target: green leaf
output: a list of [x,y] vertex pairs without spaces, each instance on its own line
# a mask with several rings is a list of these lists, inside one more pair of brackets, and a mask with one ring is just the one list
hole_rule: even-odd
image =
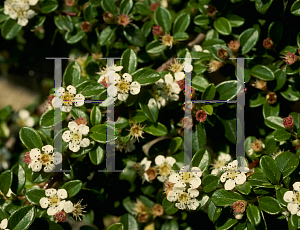
[[233,218],[222,218],[218,219],[218,220],[216,224],[216,230],[225,230],[229,229],[237,223],[238,223],[238,220],[237,220]]
[[151,208],[155,205],[155,202],[154,202],[147,197],[143,195],[141,195],[140,194],[139,199],[146,207]]
[[42,149],[43,145],[41,138],[39,136],[35,130],[31,128],[27,127],[22,127],[19,133],[19,136],[21,141],[28,150],[30,150],[36,148]]
[[244,183],[240,185],[236,185],[236,189],[241,193],[245,195],[246,195],[250,194],[251,190],[251,188],[250,183],[246,181],[245,183],[244,181]]
[[8,220],[10,229],[15,230],[27,230],[34,220],[36,214],[36,210],[34,206],[30,205],[26,205],[13,212],[13,213]]
[[282,118],[275,116],[270,116],[266,118],[265,121],[265,125],[273,129],[275,129],[284,128],[283,123],[283,118]]
[[219,119],[222,123],[224,127],[225,132],[225,136],[228,140],[234,144],[236,144],[236,126],[237,128],[236,122],[236,118],[228,120],[226,120],[219,118]]
[[266,118],[270,116],[277,116],[279,115],[280,105],[279,103],[274,103],[276,104],[271,105],[267,102],[266,101],[263,105],[263,114],[264,118]]
[[206,134],[205,125],[203,123],[199,122],[196,126],[196,128],[193,133],[192,136],[192,147],[194,151],[198,151],[200,148],[204,148],[206,144]]
[[205,15],[197,15],[194,19],[194,24],[199,26],[203,26],[201,27],[208,25],[209,23],[209,17]]
[[[39,218],[35,218],[34,222],[31,224],[29,230],[39,230],[41,226],[43,226],[43,230],[63,230],[65,229],[58,224],[59,223],[55,223],[52,221],[47,219]],[[39,216],[39,213],[37,213],[37,216]],[[80,229],[83,230],[88,230],[86,229]],[[43,211],[46,213],[46,210]],[[93,228],[92,230],[94,230]]]
[[275,80],[275,76],[273,72],[268,67],[261,65],[258,65],[254,66],[251,70],[251,74],[256,77],[262,80],[269,81]]
[[255,226],[260,225],[258,224],[262,221],[261,220],[260,212],[257,206],[250,204],[249,204],[246,211],[247,216],[251,224]]
[[0,110],[0,120],[5,120],[11,115],[12,111],[12,107],[13,106],[9,105],[4,107]]
[[214,175],[208,175],[204,177],[201,184],[204,192],[207,193],[208,193],[216,189],[219,184],[220,180],[218,176]]
[[54,22],[58,29],[62,30],[66,30],[68,32],[72,32],[74,27],[73,24],[71,17],[69,15],[65,16],[59,15],[54,17]]
[[298,229],[299,217],[298,215],[291,215],[288,220],[288,226],[289,230],[294,230]]
[[43,171],[39,172],[32,172],[31,176],[32,180],[32,182],[37,183],[41,183],[49,179],[51,175],[50,173],[47,173]]
[[201,97],[202,100],[213,100],[215,96],[216,90],[216,88],[214,84],[212,83],[213,84],[209,84],[204,91]]
[[82,82],[77,85],[76,86],[77,91],[78,95],[79,93],[81,94],[85,97],[91,97],[96,96],[100,94],[104,91],[104,89],[103,85],[92,80],[87,80]]
[[[52,128],[55,124],[55,109],[51,109],[44,113],[42,115],[40,118],[39,123],[42,128]],[[61,118],[62,116],[62,120],[64,120],[67,116],[68,114],[63,112]]]
[[101,31],[99,38],[99,42],[101,46],[108,45],[110,45],[115,34],[116,27],[112,29],[110,26],[107,26],[106,28]]
[[43,199],[41,198],[46,197],[45,192],[45,190],[44,189],[36,188],[32,188],[27,191],[26,190],[25,196],[27,200],[31,203],[35,205],[40,205],[40,199]]
[[283,198],[285,193],[289,190],[285,188],[282,188],[276,191],[276,198],[280,205],[284,207],[288,206],[287,205],[287,203],[286,200],[285,202]]
[[221,207],[217,207],[213,202],[210,202],[208,208],[208,216],[211,221],[214,222],[218,219],[221,214],[222,210],[222,208]]
[[182,138],[180,137],[175,137],[170,141],[169,148],[169,149],[171,153],[176,153],[180,146],[181,146],[182,142]]
[[153,41],[152,41],[146,45],[146,52],[150,54],[155,54],[160,53],[166,49],[168,47],[164,45],[159,41],[155,40]]
[[109,12],[110,12],[115,15],[118,13],[118,10],[116,5],[114,1],[108,0],[103,0],[101,3],[101,5],[104,11]]
[[264,95],[263,96],[261,92],[256,92],[258,93],[254,93],[251,97],[249,101],[249,107],[253,108],[256,107],[260,106],[267,103],[268,104],[270,104],[266,101],[266,97]]
[[89,156],[91,161],[94,165],[98,165],[102,163],[104,159],[105,154],[105,150],[103,145],[101,144],[99,144],[99,145],[96,149],[89,152]]
[[192,159],[192,166],[194,167],[198,167],[200,168],[202,172],[206,170],[209,166],[210,160],[210,154],[207,149],[201,148],[195,153]]
[[134,24],[128,24],[125,28],[124,32],[123,30],[124,35],[129,42],[133,45],[139,46],[140,47],[144,46],[145,42],[145,38],[143,33],[140,29],[139,27]]
[[156,123],[152,123],[149,122],[145,124],[147,125],[142,129],[146,132],[155,136],[163,136],[167,134],[168,132],[167,127],[162,124],[158,122]]
[[274,90],[275,93],[278,89],[279,90],[285,85],[286,81],[286,71],[282,70],[283,69],[279,69],[275,71],[274,72],[276,80],[276,86]]
[[144,113],[151,122],[156,122],[158,118],[158,114],[159,112],[156,101],[148,91],[146,90],[141,89],[141,91],[138,98],[138,102],[140,107]]
[[258,200],[259,208],[268,213],[272,215],[276,215],[276,214],[280,213],[281,209],[281,208],[278,202],[275,198],[268,196],[264,197],[262,197]]
[[196,76],[192,78],[192,85],[194,89],[200,92],[204,92],[204,91],[209,84],[209,83],[205,78],[198,75],[196,75]]
[[244,55],[251,51],[251,50],[256,44],[259,38],[259,33],[256,29],[252,28],[249,28],[241,33],[238,40],[240,41],[240,43],[242,55]]
[[245,21],[245,19],[244,18],[234,14],[229,14],[227,15],[226,16],[226,17],[230,23],[232,27],[239,27],[243,25]]
[[129,14],[129,13],[131,10],[133,6],[133,1],[131,0],[122,0],[121,5],[120,3],[120,8],[121,14]]
[[142,85],[147,85],[152,84],[159,80],[161,75],[154,70],[150,68],[141,68],[132,74],[132,77],[134,81],[136,81]]
[[66,190],[68,194],[68,198],[70,198],[74,196],[79,193],[82,187],[82,182],[79,180],[74,180],[70,181],[66,183],[62,186],[61,185],[61,189],[65,189]]
[[300,92],[291,85],[288,85],[288,87],[286,91],[280,92],[281,94],[286,100],[291,101],[296,101],[300,100]]
[[136,69],[137,65],[137,56],[134,50],[130,49],[127,49],[123,52],[121,62],[121,66],[123,66],[123,70],[125,73],[129,73],[129,74],[133,73]]
[[124,214],[121,218],[120,223],[122,223],[124,227],[124,230],[139,230],[137,221],[136,220],[131,214],[125,213],[127,214]]
[[70,113],[71,113],[72,117],[75,119],[82,118],[86,119],[87,123],[88,126],[89,122],[89,118],[86,113],[81,110],[82,109],[77,108],[73,108]]
[[228,190],[222,189],[218,189],[213,193],[211,198],[215,205],[220,206],[229,206],[233,204],[235,202],[239,200],[244,200],[243,196],[235,192]]
[[115,123],[115,128],[118,129],[123,129],[127,127],[129,123],[128,119],[127,119],[123,117],[118,117],[117,121]]
[[206,106],[202,106],[201,109],[202,109],[208,113],[210,115],[214,114],[213,113],[213,106],[211,105],[204,105]]
[[136,2],[134,6],[134,11],[135,11],[140,14],[143,15],[152,15],[152,12],[149,6],[144,2]]
[[22,26],[18,25],[16,20],[10,19],[5,21],[1,29],[1,34],[4,39],[9,40],[13,39],[19,32],[21,30]]
[[22,166],[17,164],[18,165],[13,166],[11,170],[11,171],[13,174],[13,178],[12,182],[11,187],[12,192],[16,194],[20,194],[24,187],[26,180],[25,176],[25,172]]
[[287,140],[291,137],[291,133],[290,133],[284,129],[278,129],[274,131],[273,135],[275,140],[279,142]]
[[190,15],[188,13],[182,12],[184,13],[179,14],[175,20],[173,26],[173,34],[175,34],[179,32],[185,32],[188,27],[190,23]]
[[171,29],[172,21],[171,15],[169,11],[165,8],[161,6],[160,6],[155,10],[154,15],[154,19],[156,24],[161,26],[162,27],[164,32],[167,33],[169,33]]
[[298,156],[295,154],[286,151],[277,156],[275,160],[276,160],[278,166],[282,174],[283,178],[285,178],[291,174],[297,167],[299,164],[299,156]]
[[216,19],[213,24],[215,29],[221,34],[224,35],[230,35],[232,31],[232,28],[230,23],[229,20],[223,17],[220,17]]
[[268,9],[271,5],[273,1],[274,0],[255,0],[255,5],[256,9],[259,13],[264,14],[266,13]]
[[9,15],[4,14],[4,9],[2,9],[4,8],[0,9],[0,23],[4,21],[5,21],[10,18]]
[[272,138],[268,140],[265,145],[265,149],[267,154],[269,155],[276,152],[278,148],[279,144],[278,142],[277,142]]
[[247,180],[250,184],[252,186],[263,187],[268,188],[272,188],[274,187],[269,181],[264,173],[255,173],[251,175],[247,178]]
[[175,207],[175,203],[168,201],[167,198],[164,198],[162,204],[164,210],[167,215],[171,215],[175,214],[178,210],[179,209]]
[[281,175],[276,161],[272,159],[272,157],[265,155],[260,158],[260,166],[263,171],[267,177],[273,184],[277,184],[279,182],[280,178]]
[[268,32],[268,37],[270,37],[275,44],[278,44],[280,42],[283,32],[283,27],[281,23],[282,22],[276,21],[274,22],[273,22],[269,25]]
[[119,223],[116,223],[112,225],[107,228],[107,230],[124,230],[124,228],[123,224]]
[[65,86],[66,87],[70,85],[75,86],[79,83],[79,81],[81,74],[81,69],[77,62],[73,61],[68,66],[65,72],[64,71],[63,80],[63,86]]
[[11,186],[13,179],[13,175],[11,171],[9,170],[5,171],[0,175],[0,182],[1,180],[0,187],[0,191],[6,196]]
[[300,16],[300,2],[299,1],[295,1],[292,6],[290,10],[293,15]]
[[174,40],[179,41],[184,41],[189,39],[189,34],[185,32],[179,32],[174,35]]
[[58,0],[46,0],[42,2],[41,5],[41,13],[47,14],[52,12],[56,10],[57,9],[59,5],[57,1]]
[[131,120],[136,123],[145,122],[143,121],[147,120],[147,118],[143,112],[142,110],[135,110],[132,112],[132,116]]
[[101,123],[102,117],[101,111],[98,106],[93,106],[92,110],[90,114],[90,121],[92,126],[94,126]]
[[293,117],[294,126],[295,125],[298,130],[300,127],[300,113],[294,112],[293,112],[289,114]]
[[216,86],[216,90],[219,94],[219,96],[218,100],[230,100],[234,98],[240,90],[241,89],[237,89],[237,81],[235,80],[229,80],[231,81],[226,81],[221,83]]
[[[89,136],[94,140],[97,142],[104,144],[112,141],[117,138],[113,136],[112,135],[107,137],[105,136],[109,133],[114,133],[114,128],[105,124],[98,124],[90,129],[90,131]],[[107,132],[107,129],[110,129],[110,132]]]

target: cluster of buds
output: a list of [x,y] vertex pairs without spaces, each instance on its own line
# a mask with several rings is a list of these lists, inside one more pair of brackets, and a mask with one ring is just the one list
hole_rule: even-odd
[[293,117],[289,115],[289,116],[283,119],[283,124],[286,129],[291,130],[293,129],[294,125],[293,121]]
[[137,216],[137,218],[138,222],[143,223],[145,223],[149,221],[152,217],[154,218],[158,216],[161,216],[164,212],[163,208],[160,204],[156,204],[151,208],[148,207],[138,199],[137,198],[137,202],[134,205],[134,211]]
[[265,49],[273,49],[274,45],[274,44],[271,38],[267,37],[267,38],[263,40],[263,45]]
[[233,210],[235,218],[239,220],[240,218],[241,220],[243,216],[246,209],[247,203],[246,201],[240,200],[235,202],[233,202],[235,203],[231,206]]

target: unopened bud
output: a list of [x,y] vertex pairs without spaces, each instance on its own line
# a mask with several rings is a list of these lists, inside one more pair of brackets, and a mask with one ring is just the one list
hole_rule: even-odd
[[153,26],[152,31],[153,35],[158,36],[162,35],[163,34],[163,30],[161,26],[157,25],[158,26]]
[[227,60],[229,58],[229,54],[227,50],[223,48],[219,49],[217,54],[219,58],[223,60]]
[[92,25],[88,22],[84,22],[81,24],[81,28],[84,32],[88,32],[90,30],[91,26]]
[[203,110],[198,110],[195,117],[197,121],[198,121],[202,123],[206,120],[207,116],[207,112]]
[[259,152],[263,150],[263,144],[261,140],[256,139],[253,143],[250,144],[252,145],[250,145],[253,150],[257,152]]
[[286,129],[292,130],[294,125],[293,121],[293,117],[289,115],[289,116],[283,119],[283,124]]
[[61,212],[57,212],[55,215],[55,218],[57,222],[65,222],[66,220],[66,213],[63,211],[59,211]]
[[295,63],[298,59],[298,56],[296,54],[289,52],[287,52],[287,53],[283,58],[285,62],[289,65],[291,65]]
[[157,2],[155,3],[151,3],[150,8],[153,13],[156,9],[157,8],[159,7],[159,3]]
[[240,42],[238,41],[230,41],[230,43],[228,45],[229,49],[233,52],[235,53],[239,50],[240,46]]
[[272,92],[271,92],[267,94],[266,99],[269,104],[273,104],[276,103],[277,99],[277,97],[276,93]]
[[274,44],[271,38],[267,37],[269,38],[264,39],[263,41],[263,45],[265,49],[272,49],[274,45]]
[[152,212],[154,216],[161,216],[164,212],[164,211],[163,207],[159,204],[155,204],[152,208]]
[[206,10],[207,15],[211,17],[215,16],[218,11],[217,10],[215,6],[209,5],[207,9]]
[[156,178],[157,174],[157,172],[155,168],[151,167],[146,171],[146,173],[148,176],[149,180],[154,180]]
[[110,12],[105,12],[103,15],[103,19],[105,23],[110,24],[114,23],[115,21],[115,16]]

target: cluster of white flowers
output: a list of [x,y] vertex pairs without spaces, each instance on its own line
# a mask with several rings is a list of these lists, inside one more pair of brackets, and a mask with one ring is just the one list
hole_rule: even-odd
[[158,176],[157,175],[157,179],[161,182],[165,182],[168,179],[169,175],[173,172],[173,168],[172,170],[173,164],[177,161],[172,157],[166,157],[166,158],[162,155],[158,155],[155,159],[156,168]]
[[231,155],[226,153],[220,153],[218,156],[217,160],[214,160],[216,161],[212,164],[213,168],[213,171],[212,169],[211,174],[216,175],[218,175],[221,171],[221,170],[225,169],[226,164],[230,161],[231,161]]
[[114,65],[113,67],[109,67],[107,66],[103,68],[100,72],[97,72],[95,73],[100,75],[100,78],[98,79],[98,83],[100,83],[105,87],[107,88],[110,83],[109,80],[109,76],[113,71],[113,73],[121,71],[123,68],[123,66],[118,66]]
[[19,127],[25,127],[25,126],[29,127],[33,127],[35,123],[34,118],[30,116],[30,114],[28,110],[22,109],[18,112],[18,119],[17,117],[16,123],[17,123]]
[[64,112],[69,112],[71,111],[73,107],[73,103],[75,103],[75,106],[78,107],[83,105],[84,103],[85,97],[81,94],[76,94],[76,89],[74,86],[70,85],[67,87],[67,91],[62,87],[59,88],[56,92],[56,96],[53,98],[52,103],[52,104],[54,108],[61,107],[61,110]]
[[289,210],[292,215],[298,214],[296,215],[300,216],[300,182],[295,182],[293,185],[293,191],[287,191],[284,195],[283,200],[288,203],[287,206],[288,212]]
[[129,92],[133,95],[137,95],[140,91],[141,86],[137,81],[133,81],[132,76],[128,73],[124,73],[121,78],[120,74],[114,73],[114,75],[110,75],[108,79],[109,82],[114,82],[114,84],[110,84],[107,89],[108,95],[113,97],[117,97],[120,101],[124,101],[128,98],[129,94]]
[[[227,190],[232,190],[234,187],[235,189],[236,184],[239,185],[243,184],[246,180],[246,172],[242,172],[240,167],[237,167],[237,163],[238,164],[237,160],[234,160],[234,161],[230,163],[224,168],[225,170],[225,172],[221,175],[220,180],[223,184],[225,181],[224,188]],[[245,169],[247,171],[249,170],[246,166]]]
[[55,166],[56,165],[60,164],[62,161],[62,154],[58,152],[53,153],[53,148],[51,145],[47,145],[42,147],[42,149],[43,153],[41,153],[40,149],[36,148],[33,149],[24,156],[24,160],[26,164],[27,163],[29,168],[32,168],[33,173],[34,172],[39,172],[42,168],[42,166],[46,166],[44,168],[44,172],[50,172],[54,170]]
[[8,230],[10,229],[7,229],[8,223],[8,219],[3,219],[0,224],[0,230]]
[[41,207],[45,209],[47,208],[47,214],[50,216],[54,215],[58,212],[63,210],[67,213],[71,213],[73,210],[73,203],[70,201],[65,201],[64,198],[65,200],[68,196],[67,191],[64,189],[59,189],[57,190],[52,188],[50,189],[46,189],[45,191],[46,197],[41,198],[39,202]]
[[33,6],[37,4],[38,0],[6,0],[4,3],[4,14],[9,15],[9,17],[16,20],[17,18],[17,23],[21,26],[26,26],[28,22],[28,19],[30,19],[34,17],[35,16],[35,12],[29,8],[31,7],[29,6]]
[[167,200],[171,202],[176,202],[175,205],[178,209],[185,209],[196,210],[199,205],[199,201],[195,198],[199,196],[198,188],[201,184],[201,179],[199,178],[203,175],[199,167],[192,167],[190,171],[188,165],[182,168],[181,168],[180,172],[173,172],[169,178],[168,183],[172,183],[170,191],[167,191]]
[[83,138],[83,135],[87,135],[89,131],[89,127],[87,125],[83,124],[78,125],[76,122],[72,121],[68,123],[68,126],[69,130],[64,132],[62,136],[62,138],[65,142],[69,142],[69,149],[74,152],[78,152],[80,149],[80,147],[88,147],[90,144],[90,140],[87,138]]

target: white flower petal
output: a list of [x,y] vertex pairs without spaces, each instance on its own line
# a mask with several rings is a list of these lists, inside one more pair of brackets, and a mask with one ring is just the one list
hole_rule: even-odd
[[58,152],[54,152],[53,157],[54,164],[57,165],[61,163],[62,163],[62,154]]
[[113,86],[115,85],[111,85],[107,88],[107,92],[108,96],[112,97],[116,97],[117,93],[118,92],[117,87]]
[[70,85],[67,87],[68,92],[71,94],[75,95],[76,93],[76,88],[74,86]]
[[114,66],[114,70],[117,71],[121,71],[123,68],[123,66]]
[[176,173],[172,173],[174,174],[171,174],[169,178],[169,182],[174,183],[176,183],[180,181],[180,178],[178,174]]
[[201,179],[198,177],[194,177],[196,178],[191,179],[189,182],[191,188],[198,188],[201,184]]
[[81,94],[77,94],[74,98],[75,102],[75,106],[78,107],[84,105],[85,97]]
[[30,118],[27,118],[25,122],[25,126],[32,127],[34,126],[35,122],[34,118],[32,117],[28,117]]
[[75,142],[69,142],[69,149],[74,152],[78,152],[80,149],[80,145],[79,145]]
[[[0,229],[2,229],[6,230],[6,228],[8,225],[8,220],[7,219],[3,219],[1,222],[0,227]],[[8,230],[8,229],[7,228],[7,230]]]
[[49,216],[53,216],[54,215],[58,212],[58,208],[56,207],[50,207],[47,209],[47,213]]
[[63,102],[61,97],[54,97],[51,102],[53,107],[56,108],[60,108],[62,106],[62,102]]
[[64,204],[64,211],[67,213],[71,213],[73,211],[74,207],[72,202],[70,201],[66,201]]
[[166,158],[162,155],[158,155],[155,159],[155,164],[158,165],[158,166],[163,164],[166,160]]
[[32,6],[37,4],[38,0],[29,0],[29,4],[32,5]]
[[184,70],[186,71],[184,72],[189,72],[187,73],[192,72],[193,68],[194,67],[190,64],[185,64]]
[[68,123],[68,128],[72,131],[74,132],[75,131],[79,130],[79,128],[76,122],[72,121]]
[[52,196],[56,194],[57,192],[57,190],[52,188],[48,189],[46,189],[45,192],[46,196]]
[[43,146],[42,149],[45,153],[52,153],[53,151],[53,147],[50,145],[45,145],[47,146]]
[[42,198],[41,198],[39,202],[41,207],[43,208],[47,208],[49,204],[49,202],[48,198],[44,197]]
[[237,175],[235,179],[234,178],[235,183],[239,185],[243,184],[246,180],[246,175],[244,173],[240,173],[242,174]]
[[225,190],[232,190],[235,186],[235,181],[231,179],[229,179],[225,182],[224,186]]
[[42,163],[43,162],[37,161],[32,164],[31,165],[32,171],[35,172],[39,172],[42,168]]
[[55,166],[54,164],[47,164],[44,168],[44,172],[52,172],[54,170]]
[[179,94],[181,90],[179,86],[175,81],[174,83],[170,84],[172,89],[172,92],[176,94]]
[[199,196],[199,191],[196,189],[189,188],[188,190],[188,194],[189,194],[191,198],[194,198]]
[[285,202],[292,202],[293,200],[294,195],[293,191],[288,191],[284,194],[283,199]]
[[31,10],[30,8],[27,12],[26,18],[29,19],[33,18],[35,15],[36,14],[35,11]]
[[36,148],[32,149],[30,152],[30,156],[31,160],[38,160],[41,156],[41,154],[40,149]]
[[174,191],[170,191],[167,196],[167,200],[171,202],[177,201],[178,197],[178,196]]
[[116,82],[120,82],[121,76],[119,74],[112,71],[113,72],[109,72],[108,75],[109,82],[113,83]]
[[[212,175],[218,175],[219,174],[219,170],[217,169],[213,169],[211,172]],[[226,179],[226,178],[225,177],[225,179]]]
[[196,199],[192,199],[188,201],[187,205],[190,210],[196,210],[197,209],[199,205],[199,201]]
[[124,73],[122,76],[126,83],[127,82],[132,82],[132,76],[128,73]]
[[59,211],[63,210],[66,202],[67,201],[63,200],[59,202],[57,208],[58,208],[58,212]]
[[68,195],[66,190],[64,189],[58,189],[57,193],[58,197],[62,199],[66,199]]
[[123,93],[119,93],[118,95],[118,99],[121,101],[125,101],[128,97],[129,95],[125,93],[121,94]]
[[192,49],[192,51],[201,52],[203,50],[201,46],[199,45],[194,45]]
[[219,157],[218,155],[218,160],[222,161],[226,161],[227,162],[231,160],[231,155],[226,153],[220,153]]
[[174,79],[172,75],[169,73],[165,75],[164,78],[166,83],[170,85],[173,83],[174,83]]
[[68,130],[69,131],[65,131],[62,136],[62,138],[65,142],[69,142],[70,141],[72,136],[70,131]]
[[132,95],[136,95],[139,94],[141,86],[138,82],[135,81],[131,83],[130,88],[130,92]]
[[87,135],[89,131],[89,127],[85,125],[81,124],[79,126],[79,132],[84,135]]
[[28,22],[28,19],[26,18],[18,18],[18,19],[17,23],[21,26],[26,26]]
[[175,206],[176,207],[179,209],[183,210],[186,209],[186,204],[182,202],[178,203],[176,203]]
[[185,188],[186,186],[185,182],[181,181],[180,181],[176,183],[175,182],[174,189],[181,189],[181,190]]
[[66,112],[70,112],[72,109],[73,108],[72,105],[63,105],[61,109],[61,111]]
[[165,159],[167,163],[171,166],[173,166],[173,164],[177,161],[172,157],[166,157],[166,159]]
[[173,75],[175,76],[175,80],[178,81],[182,80],[186,77],[185,76],[184,72],[177,72]]
[[300,191],[300,182],[295,182],[293,185],[293,189],[296,191]]
[[287,208],[291,213],[293,215],[295,215],[298,211],[298,207],[299,207],[298,203],[288,203]]
[[200,168],[198,167],[192,167],[191,169],[192,175],[196,176],[197,177],[201,177],[202,176],[202,172]]
[[64,94],[65,90],[63,87],[61,87],[57,90],[56,91],[55,93],[56,97],[60,97]]
[[220,180],[223,184],[225,182],[227,177],[227,173],[226,172],[222,174],[220,178]]
[[81,140],[80,145],[82,147],[88,147],[90,144],[90,140],[87,138],[85,138]]
[[29,116],[30,118],[30,114],[28,110],[22,109],[18,112],[19,119],[20,118],[24,120],[26,120]]

